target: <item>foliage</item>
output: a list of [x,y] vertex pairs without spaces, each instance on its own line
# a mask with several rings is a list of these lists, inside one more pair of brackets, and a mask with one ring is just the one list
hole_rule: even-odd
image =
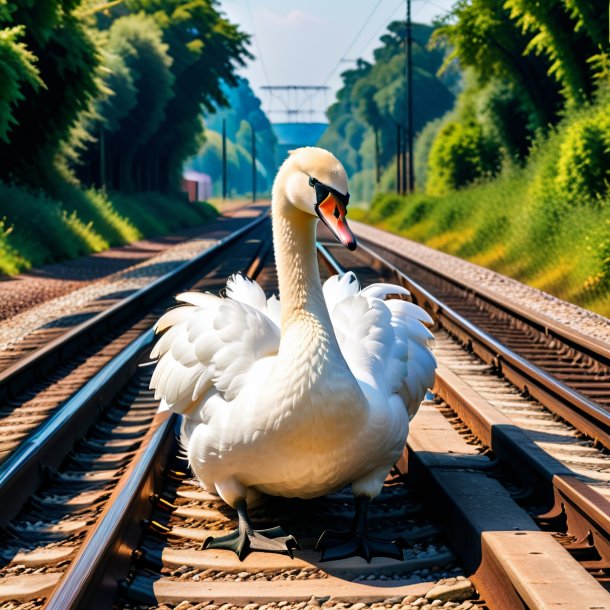
[[431,246],[491,268],[605,315],[610,315],[610,200],[610,96],[602,91],[594,103],[568,114],[549,135],[538,138],[525,165],[507,164],[497,179],[436,195],[418,193],[407,198],[388,193],[376,197],[364,219]]
[[573,205],[600,205],[609,193],[610,187],[610,116],[606,107],[605,111],[587,116],[569,126],[560,146],[559,162],[557,166],[556,186],[558,191],[564,193],[568,201]]
[[429,157],[428,164],[426,191],[434,195],[442,194],[469,184],[482,177],[494,175],[499,168],[500,154],[498,145],[484,133],[483,127],[472,117],[468,122],[458,121],[449,121],[439,130],[432,144]]
[[[70,130],[76,123],[79,113],[87,107],[91,98],[98,92],[97,71],[99,56],[97,49],[83,22],[73,12],[80,4],[79,0],[24,0],[19,2],[4,3],[4,9],[0,13],[0,28],[4,33],[2,46],[6,54],[8,43],[11,60],[0,70],[9,77],[6,90],[2,86],[2,96],[9,94],[10,116],[10,128],[0,143],[0,157],[3,161],[0,171],[0,178],[11,176],[33,184],[39,183],[48,174],[53,172],[53,159]],[[30,84],[24,95],[20,84]],[[14,35],[6,35],[11,28]],[[15,93],[17,87],[21,93]]]
[[132,10],[142,10],[153,17],[163,31],[163,40],[168,46],[168,52],[172,60],[171,72],[174,76],[173,95],[166,106],[163,120],[147,148],[146,160],[148,181],[147,188],[169,191],[176,186],[184,161],[197,152],[201,142],[202,127],[201,120],[201,106],[210,112],[226,102],[220,83],[236,84],[234,73],[235,65],[242,65],[245,58],[250,56],[244,47],[249,38],[217,11],[215,0],[192,0],[186,3],[181,0],[127,0],[127,7]]
[[[17,26],[1,29],[2,17],[10,15],[6,10],[0,13],[0,139],[8,143],[8,133],[12,124],[16,122],[13,112],[16,105],[26,97],[24,91],[37,90],[42,83],[38,75],[35,57],[21,40],[25,31],[23,26]],[[0,12],[3,7],[0,3]]]
[[[372,176],[375,165],[375,132],[377,132],[381,174],[394,165],[396,152],[397,124],[404,127],[406,122],[405,111],[406,90],[405,81],[405,41],[406,31],[404,22],[397,21],[390,24],[387,31],[381,38],[382,46],[375,50],[373,64],[359,59],[354,68],[343,73],[343,86],[337,95],[337,100],[328,110],[329,126],[319,143],[340,158],[350,174],[356,174],[353,179],[354,184],[365,183],[357,178],[357,173],[363,171]],[[450,109],[453,99],[452,89],[454,84],[448,76],[442,81],[435,74],[443,62],[443,52],[427,47],[433,28],[420,24],[413,24],[413,68],[414,108],[414,133],[419,132],[427,122],[440,116]],[[364,190],[352,189],[356,200],[363,198]]]
[[[0,273],[14,274],[34,266],[80,256],[147,236],[165,233],[184,227],[197,225],[215,215],[215,210],[207,204],[191,204],[154,193],[142,194],[130,197],[113,193],[107,194],[91,189],[84,191],[66,185],[61,202],[41,191],[22,186],[0,182],[0,197],[3,217],[0,221]],[[96,222],[92,218],[106,218],[105,222]]]
[[591,73],[589,61],[608,40],[607,18],[603,20],[606,24],[605,31],[598,24],[603,21],[598,16],[607,13],[608,5],[602,0],[572,0],[569,4],[564,0],[547,0],[543,2],[531,2],[527,0],[506,0],[505,6],[510,12],[510,17],[521,27],[523,32],[532,35],[526,51],[548,57],[550,64],[549,75],[556,79],[561,86],[563,94],[569,105],[575,105],[591,98],[594,80]]
[[[155,190],[169,192],[177,190],[182,167],[187,158],[198,151],[203,138],[202,107],[210,112],[227,102],[221,83],[235,84],[234,68],[248,56],[245,46],[248,38],[218,12],[214,0],[193,0],[187,3],[176,0],[129,0],[110,10],[110,15],[98,15],[98,27],[107,29],[107,40],[104,44],[105,86],[109,93],[98,100],[94,113],[100,118],[87,126],[90,136],[82,166],[75,169],[82,180],[101,185],[100,156],[103,136],[106,162],[106,182],[110,187],[128,192]],[[135,14],[124,15],[130,11],[139,11]]]
[[547,73],[550,68],[548,57],[526,53],[532,36],[522,31],[505,6],[505,0],[459,0],[446,23],[435,32],[434,41],[438,44],[444,42],[450,49],[444,63],[445,70],[456,59],[463,68],[470,68],[483,86],[497,79],[511,84],[522,105],[527,109],[529,131],[533,132],[556,120],[560,104],[558,87]]
[[[168,46],[163,43],[163,32],[152,17],[141,13],[118,18],[112,24],[108,32],[104,61],[106,69],[105,84],[109,93],[96,102],[96,113],[104,122],[96,121],[88,127],[94,136],[104,137],[106,165],[106,185],[127,192],[146,189],[151,179],[148,173],[152,170],[148,163],[148,152],[165,117],[166,106],[173,95],[174,76],[171,71],[172,60],[168,54]],[[96,145],[82,155],[89,169],[98,169],[100,150]]]

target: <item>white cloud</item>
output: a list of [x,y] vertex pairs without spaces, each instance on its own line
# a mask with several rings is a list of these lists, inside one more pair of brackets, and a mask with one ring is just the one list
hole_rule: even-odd
[[318,17],[308,14],[295,8],[285,15],[278,14],[265,7],[257,11],[258,15],[261,19],[266,20],[276,27],[283,28],[289,28],[298,29],[304,26],[308,26],[312,25],[319,26],[325,26],[327,23]]

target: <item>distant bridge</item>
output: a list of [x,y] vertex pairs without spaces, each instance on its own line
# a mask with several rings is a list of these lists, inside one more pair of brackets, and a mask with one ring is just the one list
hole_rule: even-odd
[[[282,162],[290,150],[303,146],[311,146],[316,144],[328,126],[325,121],[311,121],[317,115],[320,119],[324,116],[327,105],[326,94],[330,87],[326,86],[280,85],[276,86],[265,86],[261,88],[269,93],[269,101],[266,113],[272,117],[277,114],[285,114],[285,122],[272,121],[272,126],[278,140],[278,162]],[[323,109],[319,109],[320,101],[320,94],[324,94]],[[281,108],[273,108],[273,102],[279,102]]]

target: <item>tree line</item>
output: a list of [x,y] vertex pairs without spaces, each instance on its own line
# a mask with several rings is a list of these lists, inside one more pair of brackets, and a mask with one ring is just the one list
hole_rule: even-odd
[[[394,178],[393,168],[395,161],[398,136],[406,129],[406,78],[405,51],[406,27],[404,22],[394,20],[380,38],[381,46],[374,51],[372,63],[359,59],[353,68],[342,73],[343,86],[338,92],[336,102],[328,109],[329,126],[319,143],[334,152],[343,162],[351,176],[350,187],[357,199],[369,199],[376,184],[384,191],[392,187]],[[441,50],[430,48],[428,44],[434,28],[421,24],[413,24],[413,79],[415,95],[414,116],[414,132],[418,132],[430,121],[442,115],[452,107],[458,83],[458,73],[450,70],[440,78],[436,74],[443,62],[444,54]]]
[[244,194],[252,192],[252,131],[255,135],[256,181],[257,193],[270,192],[277,165],[276,152],[277,139],[267,115],[261,108],[261,101],[256,97],[246,78],[238,78],[237,86],[233,87],[223,86],[223,92],[229,102],[226,106],[218,107],[214,113],[205,117],[205,142],[198,152],[188,163],[188,168],[209,174],[213,179],[214,195],[220,196],[222,192],[222,141],[223,121],[226,135],[227,174],[228,190],[230,194]]
[[[606,91],[610,73],[608,42],[608,5],[604,0],[459,0],[448,15],[431,27],[415,24],[413,28],[414,74],[413,82],[416,184],[419,190],[440,194],[498,174],[506,163],[524,164],[532,148],[567,116],[590,106],[608,108]],[[405,78],[406,59],[404,50],[405,22],[391,23],[370,63],[359,59],[355,68],[342,73],[343,87],[328,112],[330,126],[320,143],[336,151],[355,175],[356,191],[362,199],[370,200],[370,185],[377,181],[372,166],[376,157],[381,167],[381,180],[376,191],[395,189],[394,171],[399,125],[404,124],[406,111]],[[602,168],[610,166],[609,151],[610,134],[604,132],[605,121],[591,120],[579,130],[575,127],[572,148],[582,148],[580,166],[589,163],[591,179],[599,183],[610,178]]]
[[235,70],[249,55],[246,46],[249,38],[219,12],[216,0],[117,0],[100,5],[99,0],[0,0],[0,179],[38,186],[53,185],[59,168],[88,185],[103,186],[127,193],[155,190],[168,193],[176,189],[184,161],[198,151],[202,141],[202,109],[212,111],[227,102],[222,83],[237,85]]

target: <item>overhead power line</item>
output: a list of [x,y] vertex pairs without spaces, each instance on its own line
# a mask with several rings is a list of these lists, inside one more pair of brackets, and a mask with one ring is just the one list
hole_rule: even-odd
[[252,25],[253,32],[256,45],[260,62],[262,67],[265,80],[268,86],[270,86],[270,82],[263,57],[262,51],[254,20],[249,0],[245,0],[246,4],[249,14]]
[[[362,25],[346,50],[341,56],[333,68],[323,82],[323,86],[325,86],[335,73],[344,61],[344,59],[350,51],[362,33],[379,6],[383,0],[378,0]],[[312,93],[303,100],[299,108],[300,110],[316,93]]]
[[383,0],[378,0],[378,1],[373,8],[362,25],[346,50],[341,56],[339,60],[335,66],[328,75],[325,80],[323,84],[326,85],[331,78],[342,63],[342,59],[346,57],[362,33],[379,6]]

